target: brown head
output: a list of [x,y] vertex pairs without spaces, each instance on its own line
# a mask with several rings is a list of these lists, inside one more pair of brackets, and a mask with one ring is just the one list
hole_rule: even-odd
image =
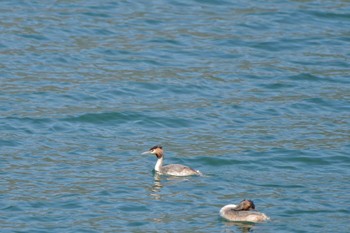
[[255,210],[255,206],[253,201],[251,200],[245,200],[245,199],[239,203],[234,209],[236,211],[244,211]]
[[163,157],[163,150],[161,145],[157,145],[151,148],[147,151],[146,151],[141,154],[155,154],[158,159],[162,157]]

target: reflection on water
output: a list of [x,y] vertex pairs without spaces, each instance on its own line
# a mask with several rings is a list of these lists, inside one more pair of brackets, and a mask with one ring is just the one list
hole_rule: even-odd
[[155,171],[154,176],[154,182],[152,186],[151,191],[152,191],[150,195],[155,199],[158,200],[161,198],[160,191],[161,193],[161,188],[163,187],[161,183],[161,176],[157,173]]
[[240,232],[245,233],[249,232],[253,232],[255,224],[254,223],[242,222],[225,222],[225,228],[224,232],[238,232],[232,229],[234,228],[232,227],[236,227],[233,229],[237,229],[236,228],[240,230]]
[[170,186],[172,185],[176,185],[177,184],[185,181],[189,181],[189,179],[185,177],[170,176],[164,175],[160,175],[160,174],[156,172],[155,171],[153,176],[154,178],[154,182],[150,190],[151,190],[151,194],[150,194],[154,199],[159,200],[161,199],[161,190],[164,186],[162,183],[162,181],[166,181],[166,184]]

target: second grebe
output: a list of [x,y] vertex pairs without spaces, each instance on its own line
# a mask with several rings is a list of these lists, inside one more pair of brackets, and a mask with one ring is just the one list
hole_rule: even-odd
[[263,213],[261,213],[255,210],[255,206],[252,200],[242,200],[238,205],[230,204],[225,206],[221,208],[220,212],[220,216],[230,221],[247,222],[261,222],[271,219]]
[[143,154],[155,154],[157,158],[158,159],[154,169],[160,174],[166,175],[179,176],[202,175],[201,174],[198,170],[195,170],[189,167],[179,164],[172,164],[164,166],[163,167],[163,162],[164,156],[162,146],[158,145],[151,148],[147,151],[142,153]]

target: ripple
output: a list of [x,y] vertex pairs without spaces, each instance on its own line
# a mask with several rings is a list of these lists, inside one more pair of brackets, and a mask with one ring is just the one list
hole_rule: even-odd
[[244,164],[245,162],[238,160],[223,158],[218,158],[208,157],[204,157],[206,158],[201,158],[201,163],[204,164],[211,166],[227,166],[235,164]]
[[161,117],[151,116],[135,112],[107,112],[105,113],[89,113],[74,117],[68,117],[63,119],[64,121],[73,122],[78,122],[96,124],[110,124],[110,122],[119,123],[117,124],[130,123],[151,127],[161,126],[170,127],[186,127],[190,125],[191,121],[185,119],[166,117]]

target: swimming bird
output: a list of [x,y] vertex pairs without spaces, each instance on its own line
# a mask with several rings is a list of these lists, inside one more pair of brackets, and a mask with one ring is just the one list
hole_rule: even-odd
[[179,164],[172,164],[164,166],[163,167],[163,163],[164,155],[162,146],[158,145],[156,145],[148,150],[148,151],[141,153],[144,154],[155,154],[157,158],[157,161],[154,170],[160,174],[165,175],[180,176],[201,175],[201,173],[197,170],[195,170],[189,167]]
[[261,222],[271,219],[263,213],[256,211],[255,208],[254,202],[250,200],[242,200],[238,205],[230,204],[225,206],[220,209],[220,216],[230,221],[247,222]]

